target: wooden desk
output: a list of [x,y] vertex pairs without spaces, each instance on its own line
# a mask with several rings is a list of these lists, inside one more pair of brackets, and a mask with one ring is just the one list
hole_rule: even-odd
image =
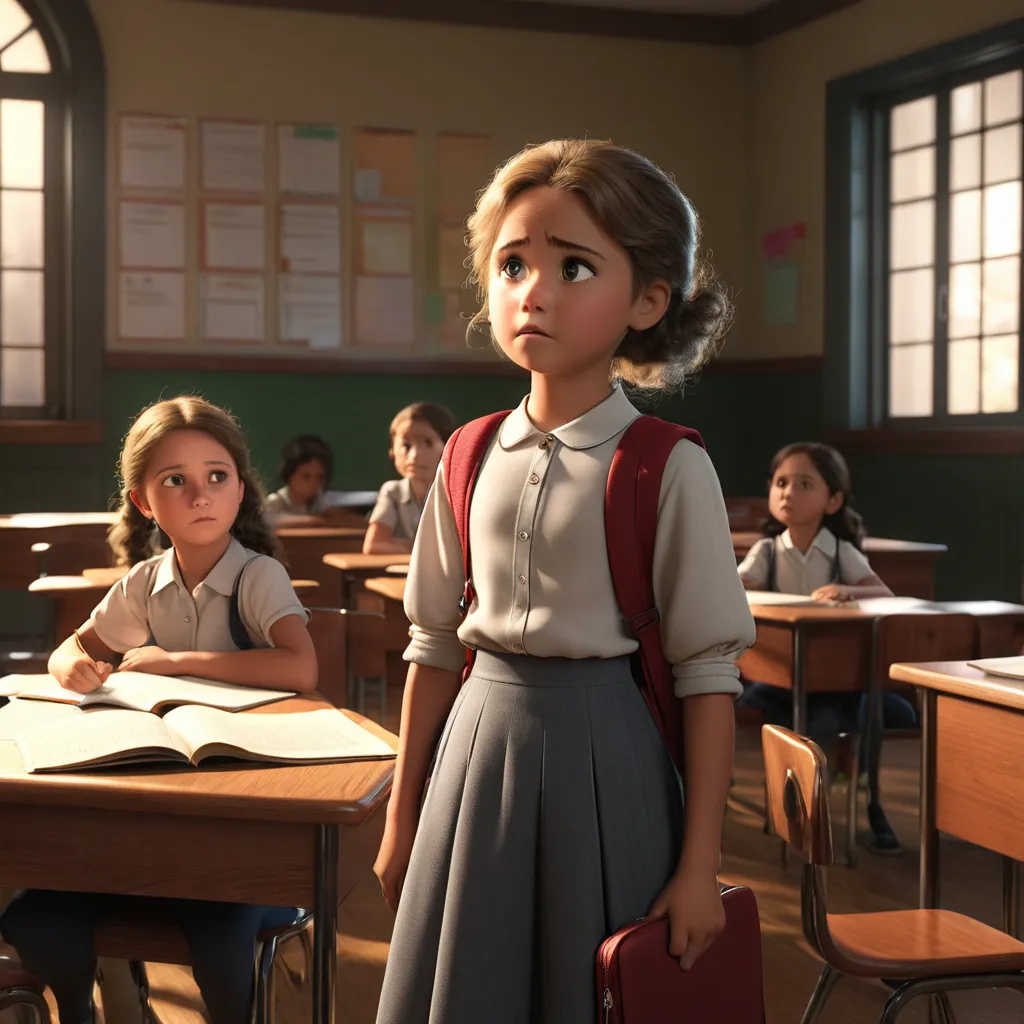
[[31,550],[32,544],[50,543],[50,550],[45,554],[46,570],[52,574],[79,574],[84,566],[109,564],[111,555],[106,539],[108,528],[119,518],[116,512],[94,512],[90,513],[29,513],[0,516],[0,589],[23,589],[38,576],[36,557]]
[[356,608],[356,596],[361,584],[367,579],[379,575],[392,565],[408,565],[412,555],[405,553],[383,554],[371,554],[335,552],[323,555],[324,564],[337,572],[333,575],[339,580],[343,580],[342,606],[348,608]]
[[939,830],[1003,855],[1003,929],[1020,939],[1020,861],[1024,860],[1024,682],[988,676],[962,662],[893,664],[890,678],[922,689],[921,832],[919,896],[922,909],[939,906]]
[[316,599],[321,605],[333,607],[342,606],[342,581],[338,574],[325,566],[324,558],[327,553],[361,553],[365,527],[282,527],[276,531],[282,545],[290,575],[314,580],[321,585]]
[[404,602],[406,579],[399,576],[372,577],[363,582],[366,590],[381,596],[400,605]]
[[[934,564],[937,558],[948,550],[945,545],[913,542],[870,537],[865,540],[864,549],[873,569],[896,595],[932,600],[934,596]],[[744,558],[751,548],[763,535],[756,532],[738,531],[732,533],[734,551],[738,560]]]
[[[34,580],[27,588],[30,592],[43,594],[55,601],[54,635],[58,644],[88,619],[95,607],[110,588],[125,575],[129,567],[120,566],[108,569],[86,568],[80,576],[47,576]],[[293,579],[291,584],[302,601],[320,592],[317,581]]]
[[[208,769],[151,767],[89,773],[25,774],[13,743],[0,743],[0,818],[4,823],[3,855],[0,859],[0,886],[93,891],[116,894],[204,899],[313,908],[315,916],[312,998],[314,1024],[331,1024],[334,1018],[338,906],[371,867],[379,846],[394,767],[392,760],[304,766],[222,765]],[[291,699],[254,712],[275,713],[306,711],[326,704],[317,696]],[[355,712],[343,712],[397,748],[397,738]]]

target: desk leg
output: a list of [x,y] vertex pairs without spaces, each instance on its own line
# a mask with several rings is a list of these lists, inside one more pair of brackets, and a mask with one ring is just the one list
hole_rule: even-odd
[[802,626],[798,625],[794,627],[792,679],[793,730],[796,734],[801,736],[805,735],[807,724],[806,663],[806,635]]
[[316,873],[312,983],[312,1024],[334,1024],[335,1016],[337,961],[338,879],[339,863],[339,825],[320,825],[317,830]]
[[351,610],[356,609],[357,603],[357,595],[359,588],[359,582],[356,576],[351,573],[343,573],[342,580],[342,607]]
[[1003,857],[1003,884],[1002,888],[1003,912],[1003,930],[1014,937],[1020,939],[1020,927],[1021,864],[1012,858]]
[[[920,795],[920,839],[919,902],[921,909],[933,909],[939,906],[939,840],[936,824],[935,778],[936,762],[936,725],[937,695],[935,690],[921,687],[920,694],[922,737],[921,748]],[[938,1018],[935,998],[929,995],[927,999],[929,1024],[933,1024]]]
[[878,644],[877,639],[880,620],[876,618],[872,623],[867,685],[867,705],[864,726],[864,762],[869,777],[868,796],[869,804],[880,804],[880,765],[884,728],[884,712],[883,697],[884,683],[878,663]]

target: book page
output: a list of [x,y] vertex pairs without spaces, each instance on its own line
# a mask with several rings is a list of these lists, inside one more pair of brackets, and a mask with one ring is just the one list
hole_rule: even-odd
[[70,704],[30,700],[22,700],[14,696],[0,711],[0,740],[9,740],[16,741],[19,735],[27,728],[57,720],[65,720],[69,718],[81,717],[83,713],[79,707]]
[[27,771],[35,772],[151,760],[189,761],[189,751],[179,737],[172,735],[161,719],[154,715],[136,711],[110,709],[66,718],[48,720],[24,729],[16,739]]
[[389,745],[353,722],[337,709],[326,708],[308,712],[285,714],[233,715],[213,709],[194,705],[177,708],[167,713],[163,720],[169,730],[176,732],[192,752],[196,761],[209,756],[238,756],[261,760],[295,763],[383,758],[395,756]]
[[84,695],[62,688],[51,675],[11,675],[0,679],[0,693],[28,699],[55,701],[67,704],[78,704],[83,707],[102,704],[142,711],[153,711],[162,705],[187,704],[202,704],[230,711],[238,711],[294,696],[295,692],[243,686],[189,676],[173,677],[141,672],[114,672],[103,687]]
[[969,666],[982,670],[985,674],[1014,679],[1024,679],[1024,657],[1016,657],[981,659],[967,662]]
[[752,606],[810,606],[818,603],[808,596],[768,591],[747,591],[748,604]]

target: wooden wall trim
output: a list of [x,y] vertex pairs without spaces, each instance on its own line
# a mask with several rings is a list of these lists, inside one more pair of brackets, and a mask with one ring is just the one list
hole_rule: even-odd
[[[390,359],[277,357],[218,354],[129,351],[109,351],[105,357],[105,367],[111,370],[179,371],[257,373],[303,373],[367,375],[372,374],[422,376],[485,376],[527,379],[527,373],[511,363],[482,358],[478,360],[429,358]],[[739,374],[814,373],[821,371],[821,356],[802,356],[744,360],[721,360],[711,363],[701,371],[701,375],[729,373]]]
[[102,426],[100,422],[87,421],[25,420],[0,419],[0,445],[33,444],[96,444],[102,441]]
[[750,46],[853,5],[862,0],[780,0],[742,16],[726,16],[657,12],[551,2],[481,3],[477,0],[435,0],[429,5],[416,0],[178,0],[186,2],[255,7],[284,8],[291,10],[516,29],[718,45]]
[[848,455],[1024,455],[1024,427],[992,429],[976,428],[948,429],[912,429],[826,430],[825,441]]

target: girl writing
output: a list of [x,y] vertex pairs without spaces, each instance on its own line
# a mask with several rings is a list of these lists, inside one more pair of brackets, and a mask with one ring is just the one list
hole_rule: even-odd
[[[746,590],[766,590],[808,595],[821,602],[845,602],[861,598],[892,597],[891,589],[873,571],[862,549],[865,532],[861,516],[853,509],[851,478],[846,462],[835,449],[820,443],[794,443],[781,449],[772,460],[769,489],[769,517],[764,528],[765,537],[757,542],[737,569]],[[862,693],[812,693],[807,695],[808,733],[830,748],[840,733],[859,731],[866,704]],[[763,683],[752,683],[739,703],[758,709],[771,724],[792,726],[792,698],[789,690]],[[883,712],[887,726],[896,728],[912,726],[917,718],[913,708],[899,695],[887,691],[883,696]],[[869,817],[875,837],[875,848],[886,853],[900,848],[878,801],[869,802]]]
[[[274,557],[275,545],[262,520],[262,492],[237,423],[224,411],[197,397],[181,397],[154,404],[141,413],[127,435],[120,462],[122,480],[120,519],[111,529],[110,540],[121,564],[133,564],[126,576],[111,588],[89,619],[50,656],[48,670],[65,688],[84,693],[98,688],[115,671],[130,669],[169,675],[186,674],[255,686],[311,691],[317,680],[316,656],[305,624],[307,614],[297,600],[284,567]],[[10,904],[0,921],[0,928],[27,968],[51,986],[63,1024],[87,1024],[93,1020],[92,990],[96,969],[93,935],[98,919],[113,906],[137,899],[96,894],[30,890]],[[170,900],[190,945],[194,975],[214,1024],[244,1024],[248,1019],[256,935],[263,929],[294,920],[296,909],[183,900]],[[170,537],[172,547],[158,557],[147,557],[155,523]]]
[[[653,577],[664,647],[684,709],[686,800],[668,751],[631,675],[629,657],[638,644],[623,624],[612,586],[604,532],[604,490],[613,454],[626,427],[638,416],[617,381],[655,390],[679,387],[684,374],[710,357],[728,322],[729,304],[697,257],[698,221],[688,201],[668,176],[641,156],[607,142],[570,140],[525,149],[497,172],[468,223],[474,273],[486,304],[477,316],[504,355],[531,373],[530,395],[505,419],[479,469],[469,521],[475,595],[461,620],[462,556],[442,465],[425,505],[407,580],[406,610],[413,626],[395,783],[375,872],[397,916],[377,1024],[479,1024],[591,1024],[597,1017],[593,964],[599,943],[622,924],[647,914],[670,916],[671,952],[688,968],[725,925],[717,873],[733,746],[733,699],[740,689],[734,658],[755,639],[752,619],[738,580],[720,485],[706,452],[686,439],[674,447],[662,478]],[[472,672],[460,690],[466,645],[476,651]]]

